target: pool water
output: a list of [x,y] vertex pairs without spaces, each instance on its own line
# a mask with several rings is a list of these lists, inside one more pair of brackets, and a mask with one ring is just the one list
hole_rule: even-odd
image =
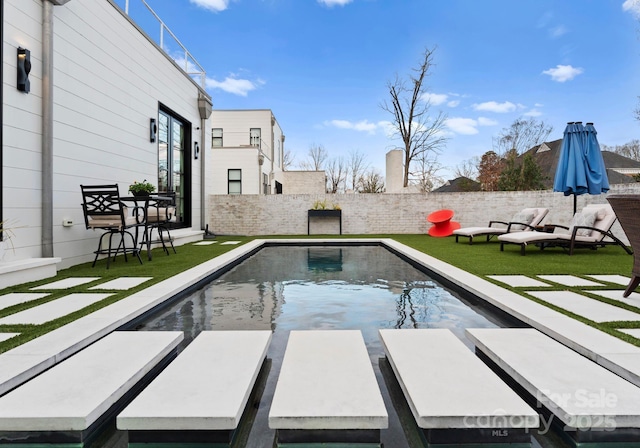
[[440,285],[424,273],[386,249],[378,246],[326,247],[273,246],[264,248],[204,287],[149,316],[137,326],[141,330],[184,330],[186,344],[203,330],[273,330],[273,337],[268,353],[271,365],[258,409],[245,446],[271,448],[276,433],[268,427],[268,414],[290,330],[308,330],[357,329],[362,332],[389,415],[389,429],[381,430],[381,440],[385,447],[417,447],[417,440],[406,427],[410,427],[411,416],[396,411],[398,391],[387,385],[384,376],[384,351],[378,336],[378,328],[448,328],[472,349],[472,345],[464,336],[464,328],[503,327],[513,324],[490,314],[486,308],[475,305]]

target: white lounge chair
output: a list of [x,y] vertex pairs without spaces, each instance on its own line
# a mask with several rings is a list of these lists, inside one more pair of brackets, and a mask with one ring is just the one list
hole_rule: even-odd
[[469,244],[472,245],[474,236],[480,236],[485,235],[488,242],[493,236],[516,232],[521,232],[527,230],[534,230],[536,226],[540,225],[550,209],[546,208],[525,208],[520,212],[513,216],[511,220],[507,222],[494,220],[490,221],[488,226],[484,227],[469,227],[458,229],[453,231],[457,243],[460,236],[469,238]]
[[592,204],[583,208],[581,212],[575,214],[569,226],[547,224],[544,228],[552,228],[554,232],[548,232],[529,231],[499,235],[500,248],[503,252],[505,244],[516,244],[521,246],[521,254],[525,255],[526,246],[532,244],[537,245],[542,249],[557,246],[568,250],[569,255],[572,255],[575,248],[584,247],[595,249],[613,244],[622,246],[629,254],[634,253],[610,231],[617,218],[610,204]]

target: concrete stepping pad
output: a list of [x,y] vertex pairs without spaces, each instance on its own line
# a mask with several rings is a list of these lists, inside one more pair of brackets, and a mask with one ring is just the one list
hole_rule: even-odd
[[523,275],[488,275],[487,277],[506,284],[513,287],[549,287],[550,285],[530,277]]
[[69,278],[60,280],[50,283],[31,288],[31,290],[38,290],[61,289],[66,289],[78,286],[95,281],[100,279],[100,277],[73,277]]
[[584,291],[596,295],[618,301],[640,308],[640,293],[632,292],[627,298],[623,297],[624,290],[592,290],[588,291]]
[[387,359],[404,394],[418,427],[422,429],[426,440],[432,444],[492,443],[529,443],[531,439],[530,429],[539,427],[539,414],[526,403],[477,357],[448,329],[416,329],[394,330],[379,330]]
[[235,430],[238,426],[266,357],[268,347],[272,336],[271,331],[206,331],[199,334],[175,360],[135,399],[117,416],[117,427],[121,430],[129,430],[129,443],[160,443],[172,440],[188,441],[195,435],[201,437],[208,436],[209,441],[220,440],[232,441]]
[[0,398],[0,439],[5,443],[17,441],[35,446],[40,443],[78,444],[89,442],[118,410],[131,398],[126,395],[133,389],[140,388],[151,379],[146,376],[157,374],[154,370],[166,364],[183,338],[183,332],[114,332],[75,355],[8,393]]
[[640,314],[590,298],[586,296],[569,291],[529,291],[527,293],[544,301],[581,316],[596,322],[623,321],[631,321],[640,320]]
[[324,331],[291,331],[289,337],[268,418],[270,428],[277,430],[276,438],[278,443],[380,443],[380,429],[388,428],[388,415],[362,335],[359,330],[328,330]]
[[20,334],[21,333],[0,333],[0,342],[2,342],[12,338]]
[[127,290],[135,287],[149,280],[153,279],[153,277],[120,277],[98,285],[89,288],[89,290]]
[[613,283],[625,286],[629,284],[630,278],[626,276],[618,275],[588,275],[588,277],[592,278],[598,281],[605,282]]
[[534,329],[504,329],[466,329],[467,335],[474,344],[479,355],[494,367],[516,382],[529,399],[536,403],[540,410],[544,409],[552,414],[544,417],[543,426],[548,427],[550,423],[557,425],[578,443],[586,442],[603,443],[611,441],[621,442],[638,441],[640,436],[640,389],[617,375]]
[[5,317],[0,319],[0,325],[26,324],[39,325],[67,315],[106,298],[112,294],[86,293],[74,293],[28,309]]
[[19,304],[24,303],[46,297],[49,293],[11,293],[0,296],[0,309],[2,309]]
[[619,329],[619,331],[623,332],[632,336],[636,338],[640,339],[640,328],[635,328],[637,329]]
[[240,243],[240,241],[225,241],[227,242],[222,242],[221,245],[236,245]]
[[602,284],[575,276],[571,275],[538,275],[539,278],[566,286],[578,287],[585,286],[589,287],[596,286],[603,286]]
[[199,246],[203,246],[215,244],[218,243],[215,241],[202,241],[195,243],[192,245]]

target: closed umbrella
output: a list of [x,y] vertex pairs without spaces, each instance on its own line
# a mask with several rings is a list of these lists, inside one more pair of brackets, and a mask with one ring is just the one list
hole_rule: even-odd
[[565,196],[574,195],[574,215],[577,208],[577,195],[588,194],[600,194],[609,190],[609,186],[603,159],[597,139],[593,123],[588,123],[586,127],[580,122],[569,122],[565,130],[555,177],[553,191],[563,192]]

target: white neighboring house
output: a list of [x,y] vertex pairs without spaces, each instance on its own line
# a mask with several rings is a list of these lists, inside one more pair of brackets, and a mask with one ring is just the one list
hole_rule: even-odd
[[[203,163],[209,164],[211,99],[207,92],[134,23],[114,0],[2,0],[2,32],[3,38],[2,77],[2,218],[16,227],[11,240],[14,250],[7,250],[3,261],[9,263],[49,260],[58,261],[61,268],[92,260],[101,233],[85,229],[80,184],[119,184],[121,195],[127,195],[128,184],[146,179],[157,186],[164,181],[178,194],[179,228],[174,234],[183,241],[202,238],[205,213]],[[19,90],[16,76],[20,49],[29,49],[31,64],[29,93]],[[51,41],[51,50],[42,43]]]
[[211,168],[207,171],[212,175],[208,182],[209,194],[277,194],[283,192],[283,166],[285,137],[271,110],[267,109],[258,110],[213,110],[210,123],[211,129]]

